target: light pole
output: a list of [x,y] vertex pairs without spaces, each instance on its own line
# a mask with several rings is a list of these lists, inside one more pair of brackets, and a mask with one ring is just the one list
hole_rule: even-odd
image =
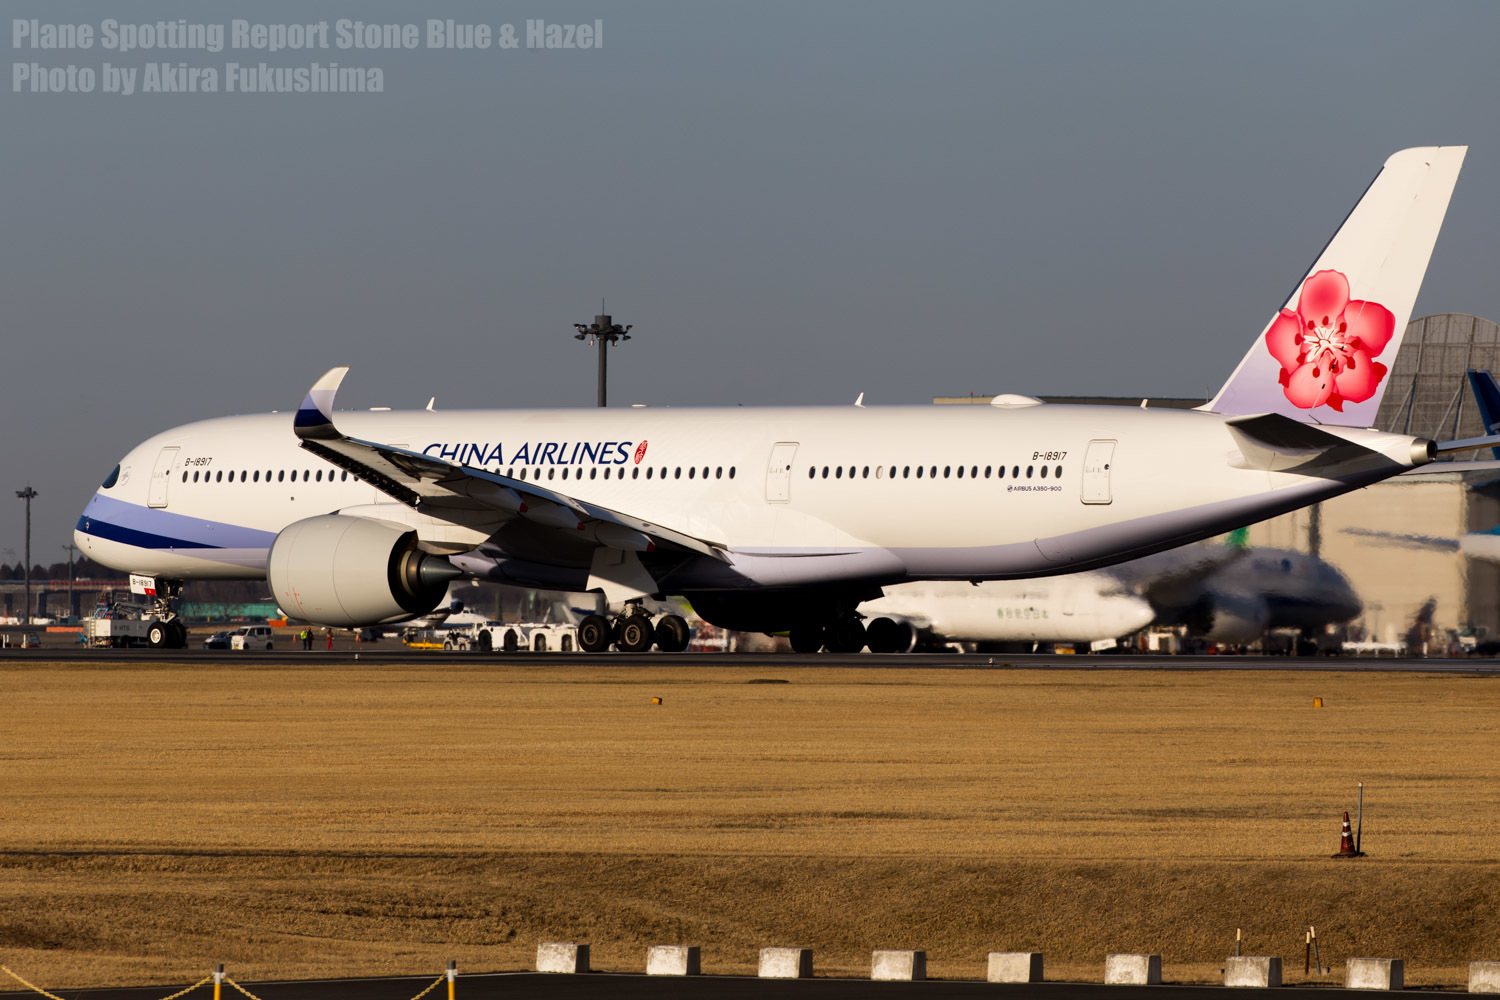
[[72,543],[61,546],[69,551],[69,577],[68,600],[68,614],[70,617],[76,614],[74,603],[74,557],[77,546]]
[[25,609],[23,625],[29,626],[31,613],[31,556],[30,551],[31,529],[31,501],[40,494],[29,485],[23,490],[16,491],[16,496],[25,501]]
[[607,348],[619,341],[627,341],[631,338],[628,331],[632,329],[632,325],[621,326],[612,322],[612,316],[605,314],[595,315],[593,324],[574,324],[576,332],[575,339],[582,341],[587,340],[598,347],[598,371],[597,406],[602,407],[606,406],[607,362]]

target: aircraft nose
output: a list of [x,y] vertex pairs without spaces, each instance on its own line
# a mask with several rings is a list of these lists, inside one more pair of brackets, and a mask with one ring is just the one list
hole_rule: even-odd
[[1336,569],[1329,567],[1327,571],[1327,580],[1325,588],[1329,602],[1341,620],[1349,620],[1359,615],[1363,609],[1362,601],[1354,588],[1344,575]]
[[1156,615],[1150,604],[1142,598],[1132,595],[1120,595],[1113,600],[1114,631],[1121,636],[1138,631],[1150,625]]
[[93,510],[101,495],[96,491],[82,510],[74,528],[73,535],[74,544],[82,550],[87,550],[93,539],[91,523]]

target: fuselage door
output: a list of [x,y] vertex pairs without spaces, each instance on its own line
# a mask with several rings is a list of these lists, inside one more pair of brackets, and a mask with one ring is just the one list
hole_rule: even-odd
[[1117,442],[1113,440],[1094,440],[1089,443],[1084,457],[1081,500],[1086,504],[1108,504],[1112,502],[1110,475],[1113,453]]
[[780,503],[788,502],[790,498],[791,471],[795,454],[798,447],[798,442],[779,442],[774,444],[767,467],[765,495],[767,502]]
[[155,464],[149,485],[148,506],[154,508],[165,508],[168,504],[168,487],[173,466],[179,450],[179,447],[166,447],[161,450]]

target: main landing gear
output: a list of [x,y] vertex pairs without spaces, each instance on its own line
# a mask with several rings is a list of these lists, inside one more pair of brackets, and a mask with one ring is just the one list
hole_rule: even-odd
[[882,617],[865,624],[856,616],[844,615],[825,625],[806,624],[793,628],[789,633],[790,644],[796,653],[810,654],[825,650],[835,653],[856,653],[868,647],[872,653],[905,652],[913,646],[914,634],[910,625]]
[[578,647],[587,652],[604,652],[612,645],[623,652],[647,652],[654,646],[662,652],[680,652],[686,649],[690,638],[690,631],[684,617],[674,614],[663,615],[654,622],[639,603],[627,604],[622,613],[612,619],[596,614],[586,616],[577,628]]

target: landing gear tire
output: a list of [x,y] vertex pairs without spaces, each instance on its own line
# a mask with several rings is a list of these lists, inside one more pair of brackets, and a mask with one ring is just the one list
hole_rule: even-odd
[[179,649],[185,648],[187,644],[187,631],[185,626],[178,620],[175,619],[168,624],[171,630],[170,648]]
[[156,622],[148,627],[147,637],[150,648],[159,649],[167,647],[171,633],[168,624],[160,622]]
[[577,628],[577,642],[580,649],[588,653],[602,652],[608,650],[611,640],[611,630],[609,621],[600,615],[588,615],[582,620]]
[[627,652],[644,652],[649,651],[655,639],[655,631],[649,618],[643,614],[632,614],[619,624],[617,643],[620,650]]
[[825,628],[820,625],[804,625],[792,629],[789,634],[790,643],[794,652],[805,654],[811,654],[819,652],[823,647],[825,640]]
[[910,648],[912,639],[910,626],[898,623],[886,617],[881,617],[870,622],[866,629],[866,638],[868,647],[872,653],[888,653],[903,652]]
[[858,619],[843,619],[830,626],[827,631],[827,645],[830,652],[839,653],[857,653],[863,650],[867,641],[865,626]]
[[657,650],[669,653],[682,652],[687,648],[690,637],[690,631],[684,617],[673,614],[661,617],[655,627],[654,637]]

